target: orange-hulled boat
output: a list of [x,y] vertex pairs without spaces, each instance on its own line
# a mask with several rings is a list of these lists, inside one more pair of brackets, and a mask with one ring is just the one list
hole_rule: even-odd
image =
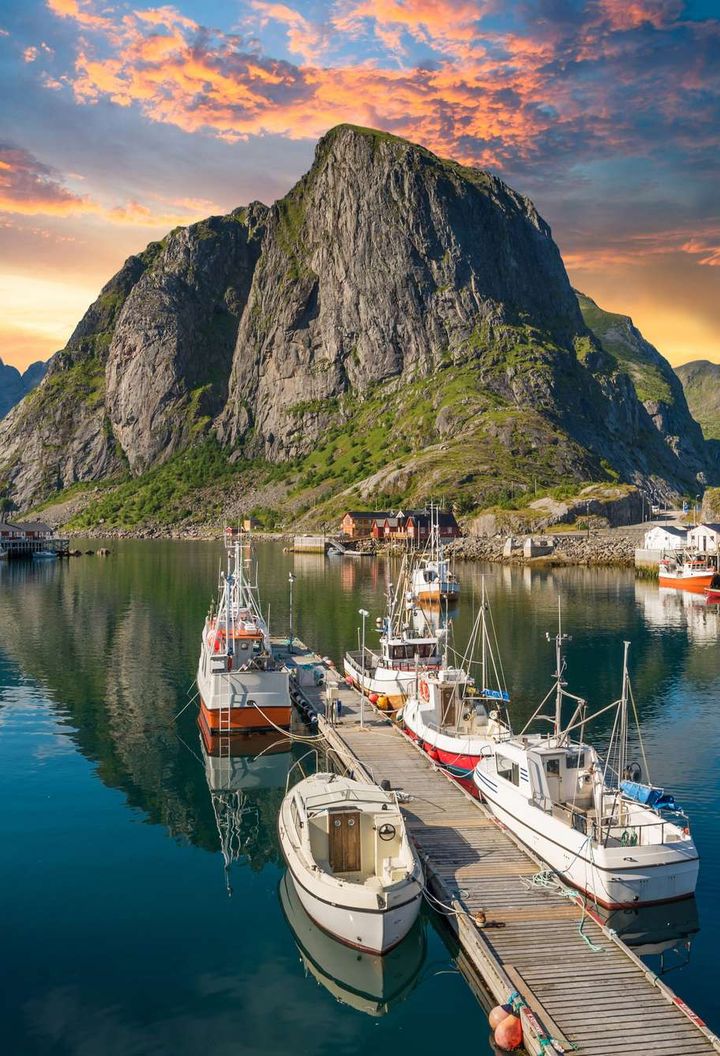
[[663,587],[679,588],[701,593],[709,586],[717,570],[709,564],[705,558],[697,557],[682,560],[671,557],[663,559],[659,565],[659,584]]
[[220,599],[215,610],[208,614],[203,629],[197,679],[200,701],[200,721],[210,736],[268,729],[286,729],[290,726],[291,710],[288,670],[275,661],[267,624],[261,613],[256,577],[252,582],[246,569],[245,546],[238,539],[228,551],[227,571],[220,575]]
[[703,589],[708,602],[715,603],[720,602],[720,573],[716,573],[708,586]]

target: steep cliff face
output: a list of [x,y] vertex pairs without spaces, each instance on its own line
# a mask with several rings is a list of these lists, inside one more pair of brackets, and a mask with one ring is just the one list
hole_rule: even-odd
[[372,130],[340,125],[319,142],[311,171],[271,210],[258,204],[175,231],[126,262],[85,315],[64,350],[53,358],[45,382],[0,423],[0,487],[21,507],[77,481],[141,475],[203,439],[225,466],[243,466],[252,458],[295,466],[294,491],[307,489],[307,505],[327,502],[349,486],[358,499],[384,493],[404,502],[439,494],[459,497],[468,508],[562,483],[617,478],[638,484],[652,478],[657,491],[695,489],[705,470],[706,451],[671,369],[624,317],[612,317],[572,290],[550,230],[530,202],[490,174],[438,158],[423,148]]
[[[270,213],[268,234],[239,333],[227,408],[218,426],[221,439],[234,445],[252,433],[253,449],[275,459],[307,451],[329,421],[322,404],[345,393],[366,393],[371,386],[393,379],[427,376],[442,364],[526,341],[528,324],[566,348],[584,327],[557,248],[532,204],[491,175],[442,160],[419,147],[378,132],[341,125],[319,142],[313,168]],[[535,377],[533,397],[554,403],[543,378]]]
[[65,349],[53,356],[44,383],[0,422],[0,482],[20,507],[79,481],[99,480],[129,471],[138,472],[167,457],[207,429],[224,404],[238,324],[246,302],[262,238],[265,206],[255,205],[175,231],[137,256],[130,257],[106,286],[75,329]]
[[117,320],[108,354],[106,404],[111,425],[134,473],[143,470],[184,446],[223,409],[239,321],[245,308],[262,239],[266,208],[258,203],[224,217],[215,217],[172,234],[153,268],[147,269],[134,285]]
[[668,362],[642,335],[634,325],[630,317],[604,311],[590,298],[578,291],[577,296],[586,324],[621,371],[630,379],[634,392],[658,433],[672,453],[673,458],[684,464],[693,475],[702,477],[707,468],[707,455],[695,408],[690,405],[681,383]]

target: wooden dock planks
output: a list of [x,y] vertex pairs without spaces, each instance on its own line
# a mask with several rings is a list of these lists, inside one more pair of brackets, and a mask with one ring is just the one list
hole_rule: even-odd
[[[439,770],[398,728],[366,702],[363,727],[360,723],[360,697],[328,668],[333,695],[342,701],[340,722],[332,726],[324,719],[325,690],[312,687],[302,690],[307,702],[318,712],[320,729],[339,760],[359,778],[387,782],[399,793],[408,831],[422,856],[431,893],[441,902],[468,959],[498,1001],[505,1001],[513,990],[519,991],[530,1009],[524,1018],[526,1045],[533,1054],[544,1050],[532,1029],[534,1024],[557,1042],[544,1052],[576,1051],[581,1056],[687,1056],[720,1051],[720,1042],[631,951],[560,892],[528,887],[523,880],[538,872],[543,866],[491,817],[490,813]],[[482,910],[486,923],[481,929],[472,918]]]

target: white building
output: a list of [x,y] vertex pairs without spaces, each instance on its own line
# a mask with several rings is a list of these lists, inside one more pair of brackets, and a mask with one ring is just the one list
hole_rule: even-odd
[[644,549],[662,551],[683,549],[687,544],[687,529],[672,525],[655,525],[644,534]]
[[720,552],[720,523],[702,523],[690,529],[687,536],[688,546],[704,553],[716,553]]

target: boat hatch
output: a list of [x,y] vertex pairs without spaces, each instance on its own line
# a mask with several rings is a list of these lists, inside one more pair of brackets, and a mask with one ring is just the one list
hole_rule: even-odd
[[361,868],[360,811],[352,811],[342,810],[329,812],[328,816],[329,826],[329,861],[331,869],[335,873],[359,872]]

